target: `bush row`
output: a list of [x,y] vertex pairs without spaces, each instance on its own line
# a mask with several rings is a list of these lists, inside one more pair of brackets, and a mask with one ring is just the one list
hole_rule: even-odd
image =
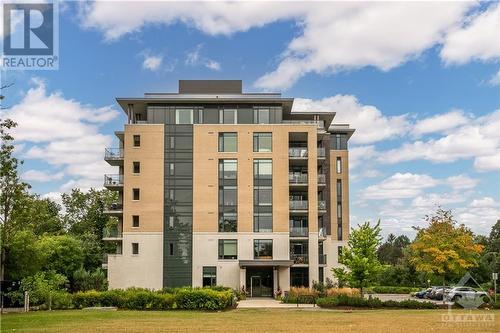
[[413,287],[390,286],[374,286],[372,287],[366,288],[366,292],[368,293],[387,294],[409,294],[413,292],[417,292],[421,289]]
[[392,301],[393,300],[383,301],[377,298],[373,298],[367,299],[359,297],[352,297],[344,295],[337,295],[339,296],[328,297],[324,297],[317,299],[317,305],[321,307],[328,308],[333,308],[339,306],[359,307],[378,308],[395,308],[418,309],[432,309],[437,308],[436,304],[429,302],[422,302],[414,300]]
[[315,300],[319,297],[336,296],[340,295],[353,296],[359,296],[360,294],[359,289],[353,288],[336,288],[332,287],[323,289],[321,292],[315,289],[311,289],[304,287],[292,287],[288,293],[287,291],[282,299],[283,303],[287,303],[314,304]]

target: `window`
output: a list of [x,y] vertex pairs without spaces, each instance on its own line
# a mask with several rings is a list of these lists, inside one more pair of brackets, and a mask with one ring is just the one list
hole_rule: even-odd
[[140,135],[133,135],[133,146],[136,147],[140,147],[141,142],[140,137]]
[[212,287],[217,285],[216,278],[216,267],[214,266],[204,266],[203,269],[202,278],[203,282],[203,287]]
[[139,216],[137,215],[133,215],[132,218],[132,227],[136,228],[139,227],[140,223]]
[[138,174],[140,173],[140,162],[136,162],[138,161],[134,162],[133,163],[133,173]]
[[324,267],[319,267],[319,282],[322,283],[324,282]]
[[336,150],[347,150],[347,134],[343,133],[339,133],[335,134],[332,134],[333,144],[333,149]]
[[256,152],[271,152],[272,150],[272,133],[268,132],[263,132],[261,133],[254,133],[253,136],[253,151]]
[[338,261],[340,264],[340,260],[342,253],[343,248],[342,246],[338,246]]
[[174,216],[169,216],[169,228],[172,229],[174,228]]
[[259,214],[254,214],[254,232],[272,232],[272,214],[270,213],[257,213]]
[[219,215],[219,232],[237,232],[237,213],[225,212],[220,212]]
[[219,152],[237,152],[237,133],[231,132],[226,132],[222,133],[219,133]]
[[342,226],[340,223],[337,228],[337,238],[340,242],[341,241],[343,240],[342,230]]
[[337,202],[337,218],[342,218],[342,204],[341,202]]
[[257,206],[271,206],[272,204],[272,188],[270,187],[259,187],[259,186],[254,188],[254,205]]
[[254,111],[254,123],[257,124],[269,124],[270,122],[270,110],[267,108],[255,108]]
[[176,109],[176,119],[175,117],[176,124],[193,124],[193,109]]
[[271,240],[267,240],[257,239],[259,240],[254,240],[254,259],[272,259],[272,253],[273,241]]
[[219,244],[218,242],[219,248],[218,255],[219,259],[237,259],[237,240],[233,239],[219,239]]
[[341,202],[342,196],[342,181],[341,179],[337,179],[336,184],[336,189],[338,201],[339,199]]
[[198,124],[202,124],[203,122],[203,109],[198,109]]
[[336,170],[337,174],[343,173],[342,172],[342,164],[341,157],[337,157],[336,160]]
[[235,109],[223,109],[219,110],[219,123],[222,124],[236,124],[237,122],[237,110]]
[[272,177],[272,160],[270,159],[256,159],[258,160],[254,160],[254,179],[271,179]]
[[169,243],[169,255],[172,256],[174,255],[174,245],[173,243]]
[[134,188],[133,191],[133,200],[140,200],[140,189],[136,188]]
[[220,181],[225,180],[233,180],[237,178],[237,160],[227,159],[222,159],[220,160],[219,161],[219,179]]
[[175,147],[175,137],[170,137],[170,149],[174,149]]
[[132,254],[134,255],[138,255],[139,253],[139,244],[137,243],[132,243]]
[[237,208],[238,204],[237,200],[237,160],[221,159],[219,162],[219,232],[237,232]]
[[237,188],[234,186],[224,186],[219,188],[219,205],[222,206],[237,206]]

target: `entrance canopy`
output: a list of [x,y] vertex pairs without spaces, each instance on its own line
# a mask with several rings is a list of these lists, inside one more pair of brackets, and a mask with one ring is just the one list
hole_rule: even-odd
[[261,260],[255,259],[257,260],[239,260],[239,266],[243,268],[246,267],[267,267],[271,266],[278,267],[289,267],[293,265],[294,261],[292,260]]

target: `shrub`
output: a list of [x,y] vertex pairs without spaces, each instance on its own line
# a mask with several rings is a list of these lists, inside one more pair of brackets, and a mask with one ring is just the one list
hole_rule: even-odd
[[345,295],[334,296],[321,298],[317,299],[317,305],[326,308],[330,308],[340,306],[356,307],[379,308],[385,307],[390,308],[422,309],[432,309],[437,308],[437,305],[431,302],[422,302],[414,300],[392,301],[394,300],[382,301],[377,298],[371,298],[367,299],[356,296],[352,297]]
[[366,292],[370,293],[385,294],[409,294],[413,292],[416,292],[420,290],[419,288],[412,287],[390,286],[374,286],[369,288],[368,289],[367,287]]
[[326,295],[329,296],[347,295],[348,296],[360,296],[360,290],[356,288],[351,288],[345,287],[343,288],[330,288],[326,290]]
[[175,296],[175,302],[178,309],[203,310],[221,310],[231,306],[234,304],[234,295],[232,290],[220,291],[213,290],[209,288],[199,288],[197,289],[187,289],[179,290]]
[[103,270],[99,268],[93,271],[86,271],[83,267],[73,272],[73,291],[81,291],[94,290],[103,291],[107,289],[107,281],[106,276]]
[[40,272],[32,276],[22,279],[20,291],[22,296],[24,291],[28,291],[30,296],[30,304],[35,305],[45,305],[49,308],[49,304],[55,293],[60,292],[66,292],[65,287],[67,280],[65,276],[52,272]]
[[283,300],[284,303],[291,303],[310,304],[314,304],[316,299],[318,296],[318,292],[305,287],[292,287],[289,292],[284,295]]

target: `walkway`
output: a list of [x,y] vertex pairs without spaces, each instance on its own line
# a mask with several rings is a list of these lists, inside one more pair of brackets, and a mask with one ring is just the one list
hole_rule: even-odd
[[[271,298],[247,298],[249,299],[239,301],[237,308],[297,308],[297,304],[291,304],[281,303],[281,302]],[[299,308],[313,308],[313,304],[299,304]]]

